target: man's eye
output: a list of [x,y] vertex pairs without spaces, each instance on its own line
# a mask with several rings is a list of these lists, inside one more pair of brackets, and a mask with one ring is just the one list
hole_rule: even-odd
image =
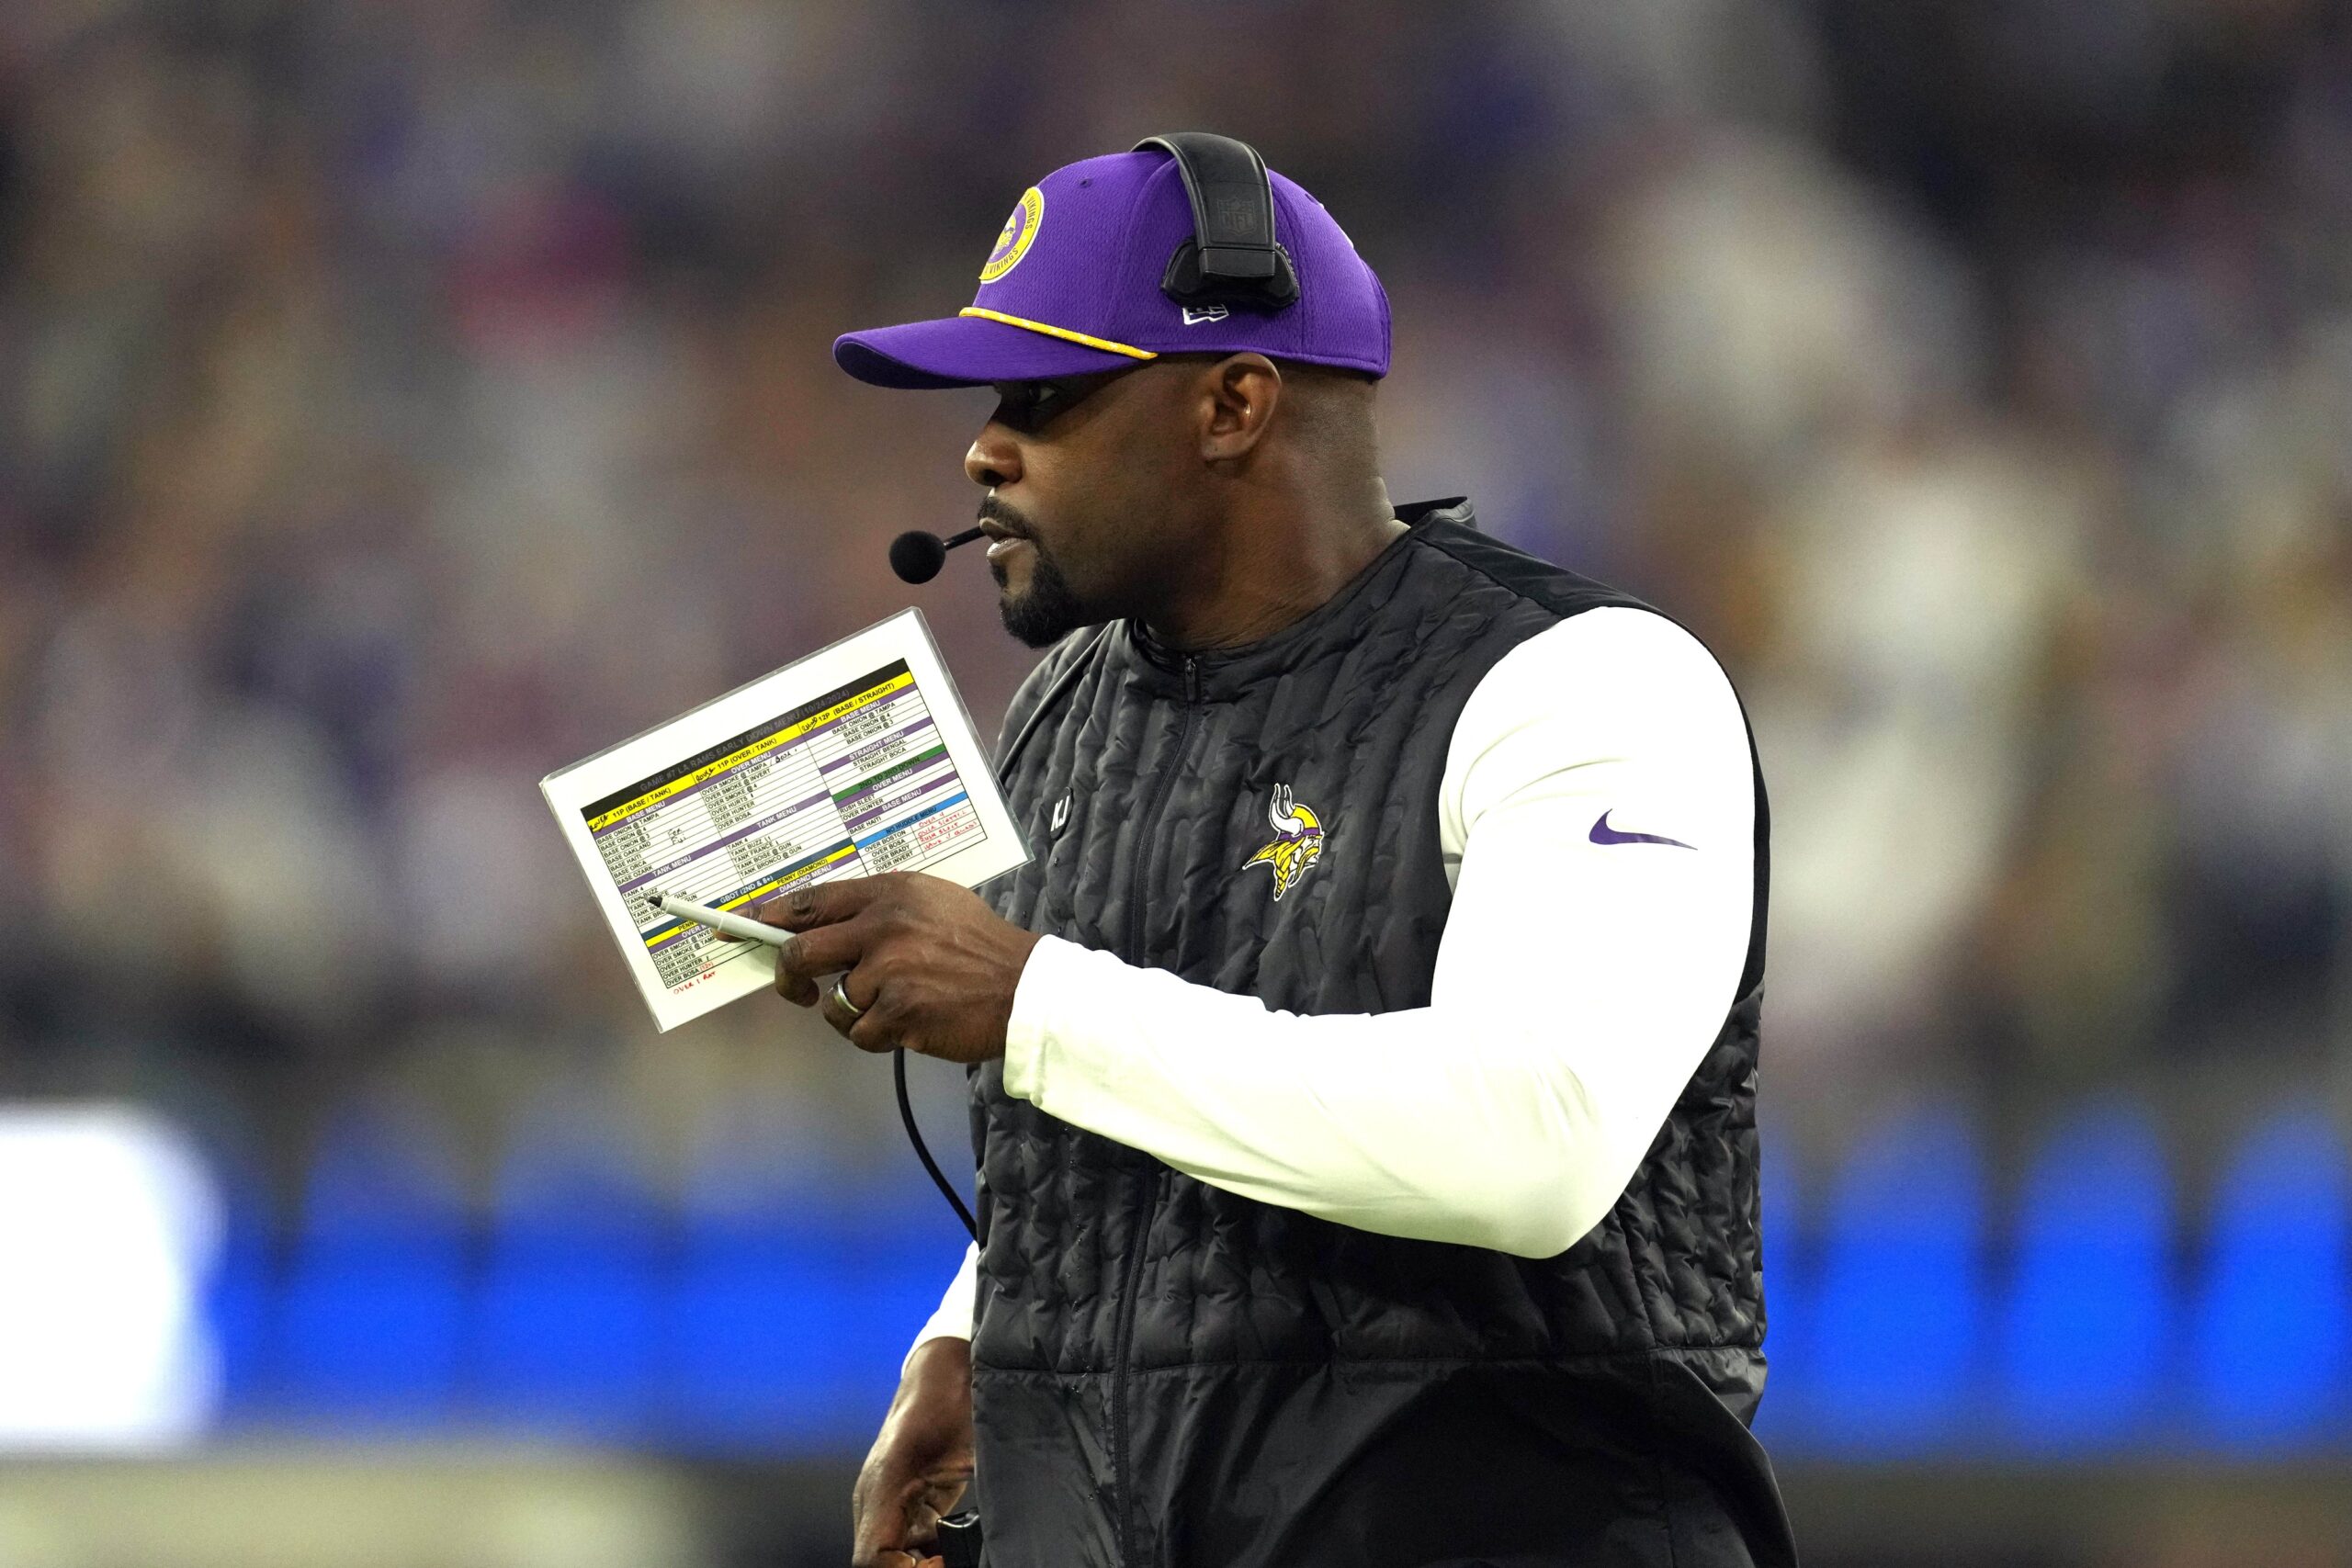
[[1001,405],[1004,418],[1029,429],[1036,429],[1079,400],[1074,389],[1066,384],[1048,382],[1010,384],[1001,390]]

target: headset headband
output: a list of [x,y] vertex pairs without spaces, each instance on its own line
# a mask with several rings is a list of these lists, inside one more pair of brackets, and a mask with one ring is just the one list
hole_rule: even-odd
[[1216,133],[1191,131],[1152,136],[1137,143],[1133,151],[1159,148],[1175,157],[1191,209],[1194,233],[1172,253],[1160,284],[1164,294],[1182,305],[1226,304],[1277,310],[1296,302],[1301,291],[1290,257],[1276,240],[1272,186],[1263,160],[1253,146]]

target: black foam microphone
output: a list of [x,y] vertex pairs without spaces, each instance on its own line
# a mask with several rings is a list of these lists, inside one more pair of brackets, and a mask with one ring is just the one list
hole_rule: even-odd
[[947,551],[982,537],[985,530],[977,525],[944,540],[934,534],[918,530],[902,533],[889,546],[889,561],[896,574],[907,582],[919,584],[932,580],[942,569]]

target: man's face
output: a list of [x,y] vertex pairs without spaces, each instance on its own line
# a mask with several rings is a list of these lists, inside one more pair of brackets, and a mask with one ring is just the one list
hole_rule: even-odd
[[1001,590],[1001,609],[1008,631],[1031,647],[1046,647],[1077,627],[1146,610],[1159,564],[1183,536],[1188,469],[1190,367],[1168,364],[1051,380],[997,384],[999,406],[967,455],[967,473],[989,491],[978,515],[989,534],[989,566]]

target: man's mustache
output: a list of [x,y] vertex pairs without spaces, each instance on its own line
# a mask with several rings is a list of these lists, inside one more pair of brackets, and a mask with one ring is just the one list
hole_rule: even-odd
[[977,517],[981,522],[993,521],[1011,534],[1023,538],[1034,538],[1035,531],[1028,519],[1017,509],[990,493],[984,497],[978,509]]

